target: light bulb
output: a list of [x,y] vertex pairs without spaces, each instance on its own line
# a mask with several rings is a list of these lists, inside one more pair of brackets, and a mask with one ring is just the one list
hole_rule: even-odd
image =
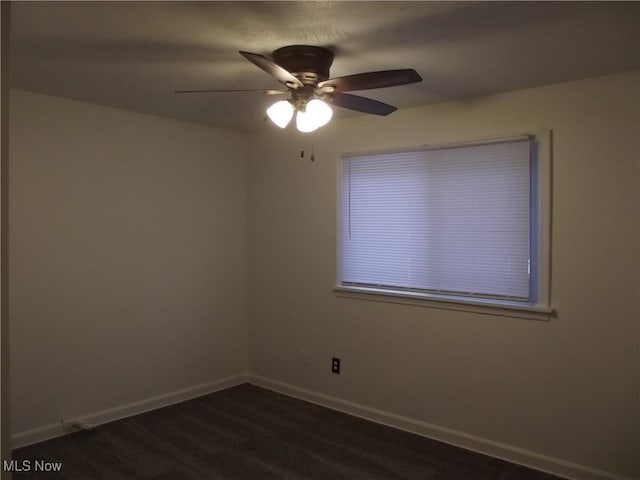
[[285,128],[293,117],[294,109],[290,102],[286,100],[282,100],[275,103],[268,108],[266,112],[269,117],[277,126],[281,128]]
[[333,112],[329,105],[323,101],[319,99],[313,99],[307,103],[306,108],[306,112],[312,115],[317,126],[317,128],[326,125],[332,117]]
[[308,133],[316,130],[319,126],[316,121],[314,117],[310,112],[306,111],[298,111],[296,117],[296,125],[297,129],[301,132]]

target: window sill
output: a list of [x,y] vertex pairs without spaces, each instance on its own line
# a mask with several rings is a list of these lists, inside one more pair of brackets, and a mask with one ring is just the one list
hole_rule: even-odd
[[491,315],[512,317],[525,319],[549,321],[554,314],[553,308],[512,302],[459,298],[442,297],[431,294],[409,293],[369,288],[338,285],[334,287],[334,291],[338,297],[410,305]]

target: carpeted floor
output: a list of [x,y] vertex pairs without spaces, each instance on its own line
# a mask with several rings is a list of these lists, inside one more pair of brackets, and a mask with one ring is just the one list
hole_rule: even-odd
[[[160,480],[277,480],[284,479],[351,480],[404,479],[427,480],[551,480],[557,477],[367,421],[247,384],[239,386],[175,405],[100,426],[92,431],[84,431],[15,450],[13,459],[29,461],[31,472],[14,473],[14,480],[30,479],[110,480],[129,479]],[[35,460],[63,463],[60,473],[35,471]]]

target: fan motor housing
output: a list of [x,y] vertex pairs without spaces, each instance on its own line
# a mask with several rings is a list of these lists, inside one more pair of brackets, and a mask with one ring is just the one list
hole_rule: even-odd
[[305,84],[314,85],[329,78],[329,70],[333,60],[333,53],[325,48],[315,46],[303,45],[293,45],[280,48],[272,52],[272,57],[275,63],[291,73],[297,78]]

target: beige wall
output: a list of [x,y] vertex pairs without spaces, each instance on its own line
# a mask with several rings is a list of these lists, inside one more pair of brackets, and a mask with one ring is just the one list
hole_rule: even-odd
[[[386,118],[363,116],[335,121],[311,137],[275,129],[251,136],[247,153],[244,135],[15,90],[11,99],[11,338],[13,431],[20,432],[243,373],[248,369],[270,379],[564,461],[630,477],[637,475],[640,359],[639,351],[640,179],[638,140],[640,103],[638,74],[627,74],[397,112]],[[545,322],[339,298],[335,297],[337,165],[340,152],[391,148],[542,130],[554,129],[552,301],[558,317]],[[343,358],[342,375],[329,374],[331,355]],[[250,324],[247,337],[245,310],[248,304]],[[312,146],[317,160],[308,161]]]
[[[598,470],[634,477],[639,474],[638,401],[639,243],[638,74],[624,74],[465,101],[399,111],[387,118],[365,116],[335,121],[312,137],[274,129],[254,137],[249,156],[249,213],[250,345],[252,372],[277,381]],[[385,149],[541,130],[554,129],[552,269],[551,296],[558,317],[546,322],[339,298],[335,297],[337,164],[340,152]],[[331,356],[342,357],[343,373],[339,376],[329,374]],[[300,159],[300,150],[314,147],[316,162]]]
[[244,135],[73,101],[19,91],[11,91],[11,148],[10,299],[13,432],[22,432],[91,413],[120,406],[246,372],[246,151]]

